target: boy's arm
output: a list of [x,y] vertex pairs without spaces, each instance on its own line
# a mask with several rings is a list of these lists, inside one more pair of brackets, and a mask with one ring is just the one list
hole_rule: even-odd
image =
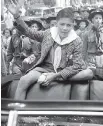
[[21,18],[19,14],[19,11],[20,7],[19,3],[15,4],[12,0],[5,0],[6,4],[6,6],[9,12],[13,15],[15,20],[17,24],[16,25],[19,30],[24,34],[29,37],[38,41],[39,40],[41,42],[43,40],[44,32],[40,31],[42,32],[36,32],[33,30],[31,30]]
[[61,80],[59,81],[67,80],[74,75],[75,75],[82,70],[86,69],[86,66],[84,60],[83,62],[82,53],[82,43],[81,39],[79,39],[74,42],[75,46],[75,48],[73,54],[73,65],[72,66],[68,66],[64,68],[64,69],[57,73],[50,73],[52,74],[48,76],[51,76],[51,79],[54,80]]
[[[28,37],[34,40],[36,40],[40,42],[43,40],[43,37],[44,37],[44,32],[43,31],[35,31],[36,30],[31,29],[27,25],[19,15],[18,18],[15,19],[16,22],[14,24],[15,27],[23,34],[26,35]],[[14,15],[14,19],[16,17],[16,15]],[[18,15],[18,14],[17,14]]]
[[71,66],[69,66],[60,71],[58,74],[59,78],[60,76],[65,80],[66,80],[74,75],[75,75],[80,71],[87,68],[86,67],[84,60],[83,62],[82,53],[82,43],[80,39],[79,39],[75,41],[75,48],[73,54],[73,65]]

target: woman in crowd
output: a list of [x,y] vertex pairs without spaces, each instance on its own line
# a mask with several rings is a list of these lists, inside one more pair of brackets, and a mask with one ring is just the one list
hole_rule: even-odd
[[88,32],[84,35],[83,54],[84,59],[87,63],[88,67],[89,68],[93,71],[95,78],[102,79],[103,79],[103,10],[99,9],[94,9],[96,10],[93,10],[90,14],[89,18],[91,21],[93,25],[89,31],[86,31]]
[[[17,24],[18,29],[20,29],[23,33],[31,38],[40,42],[41,42],[41,56],[37,63],[29,70],[27,74],[22,77],[21,78],[18,84],[17,91],[16,89],[15,99],[21,100],[25,99],[26,95],[26,92],[29,86],[33,83],[39,82],[38,83],[42,84],[42,86],[47,86],[51,84],[51,82],[55,81],[56,80],[64,81],[68,80],[87,80],[92,78],[93,76],[92,72],[90,69],[86,69],[86,66],[82,58],[82,44],[81,40],[78,36],[73,29],[73,10],[70,8],[66,8],[58,12],[56,20],[57,20],[57,27],[54,27],[43,32],[36,32],[28,27],[20,17],[18,14],[18,10],[17,8],[12,5],[14,4],[9,3],[8,6],[9,11],[13,14]],[[69,60],[71,59],[72,57],[73,64],[70,64]]]

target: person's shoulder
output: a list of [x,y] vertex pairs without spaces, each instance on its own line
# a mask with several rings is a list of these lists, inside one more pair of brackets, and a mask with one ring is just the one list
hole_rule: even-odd
[[74,41],[74,44],[81,44],[82,43],[82,39],[78,36]]
[[50,29],[46,29],[44,32],[44,36],[47,37],[51,36],[51,34]]
[[50,29],[47,29],[43,32],[46,34],[50,34]]

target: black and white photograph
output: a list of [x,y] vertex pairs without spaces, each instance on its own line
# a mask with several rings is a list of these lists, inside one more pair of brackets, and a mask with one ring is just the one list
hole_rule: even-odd
[[[1,119],[7,119],[7,123],[3,126],[22,126],[21,122],[22,118],[20,124],[16,123],[14,117],[20,118],[18,114],[14,114],[15,112],[24,111],[24,113],[30,111],[44,111],[44,115],[46,111],[67,111],[78,112],[78,114],[75,113],[71,118],[79,119],[81,124],[82,116],[86,116],[85,114],[80,117],[73,117],[73,116],[78,116],[79,112],[86,112],[86,113],[98,112],[97,116],[103,117],[103,50],[103,0],[1,0],[1,114]],[[62,120],[60,115],[59,121],[55,121],[54,117],[58,119],[59,115],[55,116],[56,112],[52,117],[38,115],[37,117],[30,118],[30,120],[36,120],[38,123],[31,124],[32,121],[28,125],[25,121],[28,117],[24,121],[24,125],[51,126],[80,126],[75,124],[69,124],[69,115],[62,117],[68,120]],[[86,117],[83,117],[84,123],[90,123]],[[54,122],[68,122],[68,124],[64,123],[60,125]],[[96,121],[95,121],[90,124],[95,126]],[[43,124],[46,117],[46,124]],[[101,123],[97,122],[103,125],[103,119]],[[10,122],[10,120],[14,120],[14,122]],[[38,120],[39,117],[41,117],[39,121]]]

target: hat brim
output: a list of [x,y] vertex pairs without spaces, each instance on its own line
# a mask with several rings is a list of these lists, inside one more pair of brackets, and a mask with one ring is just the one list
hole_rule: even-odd
[[93,17],[97,14],[98,14],[102,15],[103,18],[103,13],[103,12],[94,12],[90,14],[88,18],[90,21],[91,21]]
[[50,21],[55,20],[56,20],[56,16],[54,17],[48,17],[47,19],[50,24]]

